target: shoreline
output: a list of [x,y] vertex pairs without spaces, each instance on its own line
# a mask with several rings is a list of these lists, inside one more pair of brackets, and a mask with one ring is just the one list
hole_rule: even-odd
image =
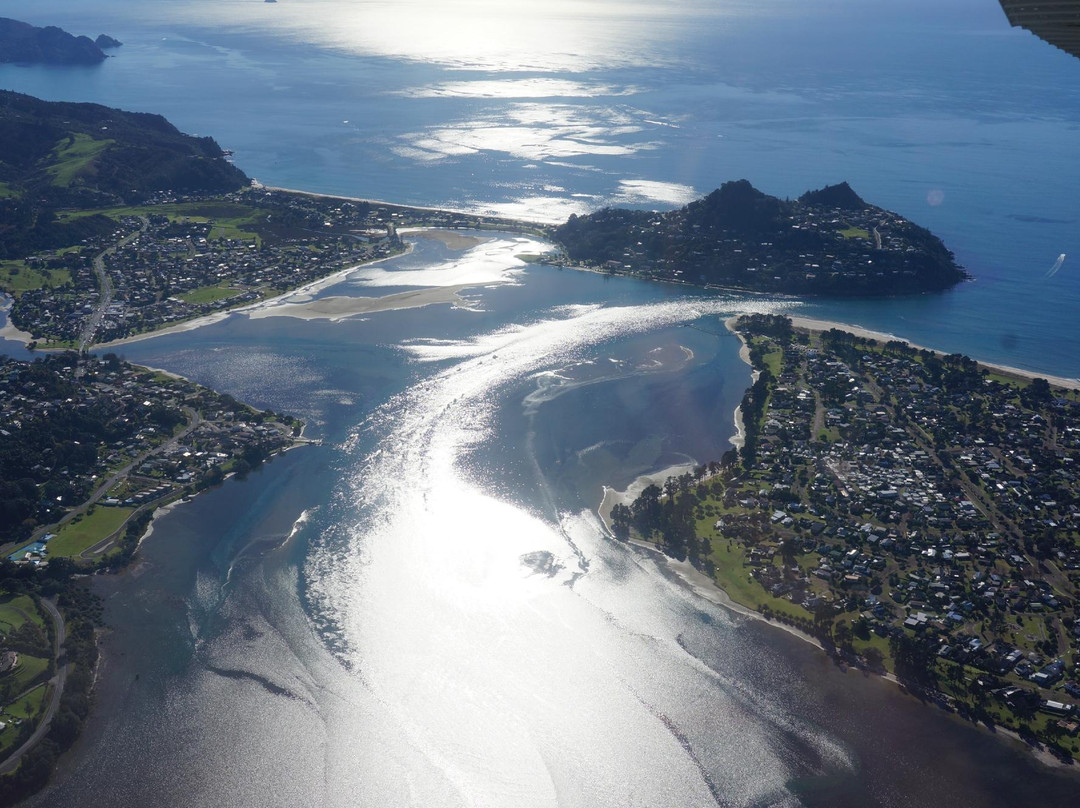
[[370,266],[408,254],[413,250],[411,243],[406,250],[400,253],[338,270],[328,275],[278,295],[253,303],[198,317],[148,332],[92,345],[86,350],[106,349],[134,343],[161,336],[186,332],[217,323],[235,314],[240,314],[286,303],[284,299],[293,296],[310,295],[323,289],[341,282],[351,273],[361,268]]
[[[900,336],[872,330],[856,325],[785,314],[792,322],[794,328],[817,333],[837,329],[851,333],[858,337],[873,339],[881,342],[902,341],[916,349],[930,351],[940,356],[946,355],[941,351],[927,346],[914,343]],[[1026,380],[1041,378],[1058,387],[1073,390],[1080,390],[1080,379],[1070,378],[1018,368],[993,362],[980,360],[976,357],[971,357],[979,366],[1011,376]],[[729,329],[737,318],[736,315],[725,322]]]
[[[759,612],[733,600],[721,586],[687,561],[679,561],[666,555],[655,545],[633,538],[628,543],[639,551],[654,557],[660,565],[696,595],[711,603],[751,621],[777,629],[819,650],[831,661],[847,661],[840,657],[829,653],[818,639],[800,629],[777,620],[768,618]],[[948,711],[951,717],[964,723],[986,731],[993,735],[1000,735],[1019,745],[1038,762],[1049,769],[1075,771],[1075,766],[1060,760],[1046,750],[1029,744],[1019,733],[1003,726],[988,727],[983,724],[963,719],[954,711]],[[852,671],[871,675],[895,686],[909,696],[909,688],[891,672],[877,671],[848,663],[845,672]]]
[[[657,545],[638,539],[630,539],[627,543],[638,551],[646,553],[655,559],[659,565],[696,595],[711,603],[749,620],[776,628],[824,653],[830,660],[847,662],[844,658],[828,652],[820,640],[795,626],[767,617],[760,612],[736,601],[715,580],[696,568],[688,561],[679,561],[666,555]],[[616,502],[630,503],[633,499],[629,494],[636,488],[640,490],[663,475],[670,476],[685,467],[676,466],[648,475],[641,475],[622,492],[604,485],[604,495],[596,511],[604,529],[613,540],[618,541],[610,528],[609,513]],[[952,711],[954,718],[988,731],[994,735],[1001,735],[1022,746],[1034,759],[1047,768],[1074,770],[1074,766],[1060,760],[1047,750],[1028,743],[1018,732],[1002,726],[987,727],[980,723],[965,720]],[[863,337],[885,342],[902,338],[846,324],[787,315],[792,321],[793,327],[819,333],[835,328]],[[734,328],[739,314],[726,319],[724,324],[740,341],[739,357],[751,368],[754,381],[759,374],[752,366],[747,341]],[[848,663],[847,669],[869,674],[894,685],[907,695],[908,687],[892,673],[886,670],[878,671]],[[981,366],[1026,379],[1041,378],[1033,372],[975,360]],[[734,417],[736,433],[729,441],[741,448],[745,438],[745,430],[740,407],[736,407]],[[1052,384],[1071,389],[1080,389],[1080,380],[1069,380],[1058,377],[1041,376]],[[923,347],[908,343],[917,349]]]
[[0,291],[0,312],[3,312],[5,316],[5,324],[0,330],[0,339],[18,342],[22,343],[24,347],[28,346],[31,341],[33,341],[33,337],[30,333],[23,331],[14,325],[11,319],[11,312],[14,302],[14,297]]
[[519,219],[450,208],[407,204],[374,199],[316,192],[260,184],[252,189],[301,195],[319,199],[335,200],[384,206],[409,210],[415,210],[436,213],[446,213],[473,217],[481,219],[490,219],[500,223],[535,228],[549,227],[556,223],[547,223],[533,220]]

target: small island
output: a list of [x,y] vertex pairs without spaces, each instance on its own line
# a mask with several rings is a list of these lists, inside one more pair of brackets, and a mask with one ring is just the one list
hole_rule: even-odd
[[839,297],[882,296],[942,291],[968,278],[939,238],[903,217],[864,202],[846,182],[807,193],[796,200],[784,200],[759,192],[746,179],[726,183],[704,198],[665,213],[609,208],[583,216],[574,216],[552,233],[573,264],[660,280],[769,293]]
[[108,58],[104,50],[118,47],[123,43],[102,33],[94,41],[86,36],[75,36],[56,26],[38,27],[9,18],[0,18],[0,63],[64,65],[96,65]]

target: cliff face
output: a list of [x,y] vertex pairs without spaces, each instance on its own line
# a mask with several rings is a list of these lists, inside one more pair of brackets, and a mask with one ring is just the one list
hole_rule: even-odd
[[95,65],[107,58],[97,43],[85,36],[75,36],[55,26],[40,28],[9,18],[0,18],[0,62],[65,65]]

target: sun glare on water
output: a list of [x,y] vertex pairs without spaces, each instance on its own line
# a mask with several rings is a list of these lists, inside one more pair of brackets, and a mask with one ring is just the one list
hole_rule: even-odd
[[570,0],[536,3],[525,0],[455,0],[440,2],[425,0],[283,0],[269,5],[240,0],[213,3],[197,0],[174,11],[188,20],[205,23],[208,17],[225,26],[245,30],[271,30],[305,42],[362,54],[434,63],[453,68],[501,72],[582,70],[639,65],[657,65],[672,60],[675,49],[670,47],[688,16],[716,19],[744,11],[742,2],[705,3],[694,0],[654,4],[639,0]]

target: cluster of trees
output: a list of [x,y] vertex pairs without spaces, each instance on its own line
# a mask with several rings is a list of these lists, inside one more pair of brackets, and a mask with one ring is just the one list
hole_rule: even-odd
[[775,380],[768,368],[763,368],[750,388],[745,392],[740,404],[740,410],[743,422],[744,442],[740,453],[744,467],[749,470],[756,463],[758,446],[763,419],[769,396]]
[[[42,597],[54,598],[65,619],[66,637],[60,664],[70,664],[64,691],[46,737],[25,755],[15,771],[0,778],[0,804],[9,805],[37,791],[48,781],[60,754],[74,743],[90,711],[94,669],[98,656],[94,630],[101,625],[102,603],[86,587],[83,581],[74,577],[77,567],[65,559],[53,560],[46,569],[38,570],[18,566],[4,558],[0,563],[0,592],[29,595],[36,600]],[[49,637],[38,637],[37,642],[46,644],[48,651],[41,656],[49,656],[54,639],[52,621],[48,620]],[[29,721],[24,726],[19,744],[30,736],[34,728]]]
[[[724,467],[720,461],[696,467],[694,472],[668,478],[662,489],[654,484],[648,485],[629,506],[618,504],[611,511],[612,528],[617,538],[627,540],[632,530],[649,540],[657,540],[666,554],[679,560],[688,560],[696,567],[712,574],[712,563],[709,559],[711,544],[708,538],[699,538],[696,529],[699,516],[699,504],[705,493],[702,483],[707,475],[716,473]],[[729,464],[735,460],[729,455],[725,459]]]
[[[117,226],[115,221],[101,214],[94,214],[65,221],[59,221],[52,209],[43,209],[29,200],[17,197],[0,198],[0,250],[0,260],[17,260],[33,254],[79,244],[84,241],[95,241],[106,238],[115,231]],[[87,260],[79,256],[74,256],[80,261]]]

